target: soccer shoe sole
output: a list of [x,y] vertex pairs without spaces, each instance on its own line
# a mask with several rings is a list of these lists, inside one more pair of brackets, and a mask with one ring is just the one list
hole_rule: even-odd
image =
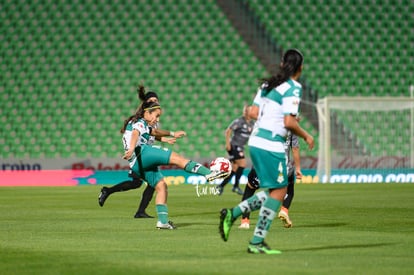
[[218,172],[214,174],[210,174],[206,176],[207,181],[210,182],[216,180],[216,179],[225,178],[229,175],[230,175],[230,172]]
[[290,228],[292,227],[292,223],[290,219],[288,219],[290,218],[282,214],[279,214],[278,217],[282,222],[284,227],[286,228]]

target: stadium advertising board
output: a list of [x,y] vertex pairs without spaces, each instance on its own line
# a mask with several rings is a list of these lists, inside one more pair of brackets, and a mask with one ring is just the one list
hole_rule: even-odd
[[360,169],[344,170],[334,169],[333,168],[329,182],[324,176],[321,181],[315,175],[314,181],[318,182],[327,183],[327,182],[332,183],[414,183],[414,169],[400,169],[396,170],[372,169]]
[[[29,160],[25,161],[12,159],[14,160],[2,160],[0,163],[0,186],[65,186],[91,184],[115,184],[129,178],[127,172],[129,167],[125,161],[117,159],[66,159],[58,160],[54,159],[46,160]],[[333,169],[329,183],[376,183],[380,182],[389,183],[414,183],[414,169]],[[204,176],[191,174],[175,167],[166,167],[160,167],[165,177],[167,184],[171,185],[186,184],[206,184]],[[316,169],[302,169],[303,175],[303,179],[297,182],[304,184],[327,183],[326,178],[319,179],[316,175]],[[247,175],[250,169],[246,169],[240,180],[241,185],[247,183]],[[214,182],[215,185],[220,182]]]

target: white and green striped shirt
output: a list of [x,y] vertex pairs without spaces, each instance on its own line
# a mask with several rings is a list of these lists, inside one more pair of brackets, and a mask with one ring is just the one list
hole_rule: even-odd
[[[131,120],[127,125],[122,139],[125,152],[129,149],[132,136],[132,132],[134,129],[138,130],[140,134],[136,147],[140,146],[144,144],[148,144],[151,138],[150,131],[151,133],[151,128],[145,120],[141,118],[136,122],[134,123],[133,124]],[[137,158],[134,151],[132,157],[128,160],[130,163],[131,168],[135,162]]]
[[253,103],[259,105],[259,113],[255,128],[250,137],[249,142],[249,146],[255,147],[274,152],[285,153],[284,146],[287,134],[287,130],[284,125],[284,116],[290,114],[297,115],[299,111],[299,106],[302,89],[301,84],[294,80],[290,79],[270,91],[266,94],[264,89],[260,89]]

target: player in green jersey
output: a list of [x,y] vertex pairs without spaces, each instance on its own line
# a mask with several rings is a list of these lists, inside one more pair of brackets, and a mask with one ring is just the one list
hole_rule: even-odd
[[212,171],[203,165],[192,160],[187,159],[167,148],[163,148],[147,144],[151,136],[160,137],[171,136],[177,138],[184,136],[186,133],[182,131],[175,132],[153,128],[158,123],[162,112],[159,103],[153,102],[144,102],[137,112],[126,120],[121,131],[123,135],[122,139],[125,152],[123,158],[128,160],[131,170],[155,189],[156,193],[155,201],[158,220],[156,226],[159,229],[173,229],[177,228],[168,220],[167,193],[167,186],[163,175],[159,169],[159,165],[175,165],[188,172],[205,176],[208,182],[220,178],[226,177],[230,173],[219,171]]
[[311,150],[314,145],[314,138],[299,125],[296,117],[298,113],[302,88],[298,80],[303,70],[303,56],[297,49],[290,49],[283,55],[279,72],[275,75],[263,80],[265,84],[261,90],[260,112],[255,129],[251,135],[248,142],[250,154],[260,182],[260,187],[267,189],[256,194],[232,208],[225,208],[220,211],[219,233],[224,241],[228,240],[230,231],[234,221],[244,213],[259,210],[260,208],[259,218],[255,228],[253,236],[246,251],[256,254],[281,254],[280,250],[273,250],[266,244],[264,240],[276,215],[285,197],[288,183],[285,148],[286,136],[289,130],[294,134],[304,139]]
[[[115,185],[111,187],[103,187],[98,197],[98,202],[101,207],[103,206],[107,198],[112,194],[117,192],[121,192],[135,189],[140,188],[143,182],[142,179],[131,170],[129,170],[128,175],[131,179],[122,182]],[[154,218],[151,216],[146,213],[146,209],[148,206],[153,196],[155,190],[152,186],[148,185],[147,186],[142,194],[142,198],[138,208],[134,217],[137,218]],[[152,91],[146,92],[144,85],[139,85],[137,90],[138,94],[138,98],[143,102],[155,102],[159,103],[159,98],[156,92]],[[164,142],[171,144],[175,144],[175,138],[170,137],[166,137],[156,138],[151,136],[147,144],[153,144],[156,139],[159,141]],[[160,125],[156,125],[153,127],[157,127]]]

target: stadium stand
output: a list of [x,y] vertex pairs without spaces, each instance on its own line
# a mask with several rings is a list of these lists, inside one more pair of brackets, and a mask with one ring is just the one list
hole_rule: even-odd
[[[255,92],[258,78],[269,74],[214,1],[183,1],[161,0],[103,2],[90,0],[71,2],[39,1],[1,1],[0,6],[0,35],[1,41],[0,71],[2,78],[0,85],[2,134],[0,138],[0,154],[2,158],[17,157],[120,157],[121,149],[119,129],[124,119],[137,108],[135,88],[141,82],[158,92],[164,109],[161,126],[167,129],[181,129],[187,131],[189,137],[173,146],[174,150],[192,158],[210,158],[227,154],[224,150],[224,128],[236,117],[240,115],[243,104],[251,102]],[[413,78],[413,22],[414,4],[409,0],[389,1],[366,5],[359,1],[334,1],[328,5],[325,1],[315,0],[298,1],[242,0],[283,48],[296,47],[304,51],[306,66],[304,79],[322,97],[328,95],[408,95],[408,87]],[[316,136],[318,131],[305,117],[302,124]]]
[[[327,2],[318,0],[296,1],[244,0],[243,2],[260,21],[277,43],[284,48],[296,47],[302,50],[305,56],[305,73],[306,81],[317,90],[319,99],[328,96],[410,96],[409,87],[412,83],[414,67],[414,23],[412,16],[414,9],[414,3],[408,0],[394,1],[354,1],[348,0]],[[368,124],[378,131],[377,137],[381,138],[368,140],[364,132],[367,124],[360,123],[358,118],[349,113],[336,112],[338,126],[346,129],[337,129],[339,135],[346,131],[366,154],[375,155],[389,154],[402,156],[407,154],[410,141],[410,133],[401,134],[405,139],[395,143],[395,129],[409,129],[410,116],[397,116],[387,113],[372,115]]]
[[275,2],[268,0],[244,0],[250,9],[260,18],[261,22],[275,39],[279,43],[285,48],[295,47],[302,50],[306,58],[306,78],[312,85],[317,87],[319,97],[330,95],[340,96],[345,95],[351,96],[355,95],[366,96],[376,95],[383,96],[409,96],[409,86],[412,80],[412,73],[414,69],[413,38],[413,32],[414,24],[412,18],[414,7],[413,2],[409,0],[370,2],[348,0],[327,2],[319,0],[293,1],[284,0]]
[[224,128],[237,116],[241,115],[243,104],[251,102],[257,86],[256,79],[267,75],[264,68],[227,21],[225,16],[213,1],[162,1],[110,2],[82,1],[78,2],[22,1],[2,1],[0,10],[2,47],[1,64],[2,123],[3,127],[1,157],[119,157],[122,153],[119,130],[124,119],[137,108],[136,86],[141,82],[158,92],[165,112],[160,124],[167,129],[181,129],[188,132],[188,137],[174,145],[174,150],[193,158],[210,158],[226,154],[224,147]]

